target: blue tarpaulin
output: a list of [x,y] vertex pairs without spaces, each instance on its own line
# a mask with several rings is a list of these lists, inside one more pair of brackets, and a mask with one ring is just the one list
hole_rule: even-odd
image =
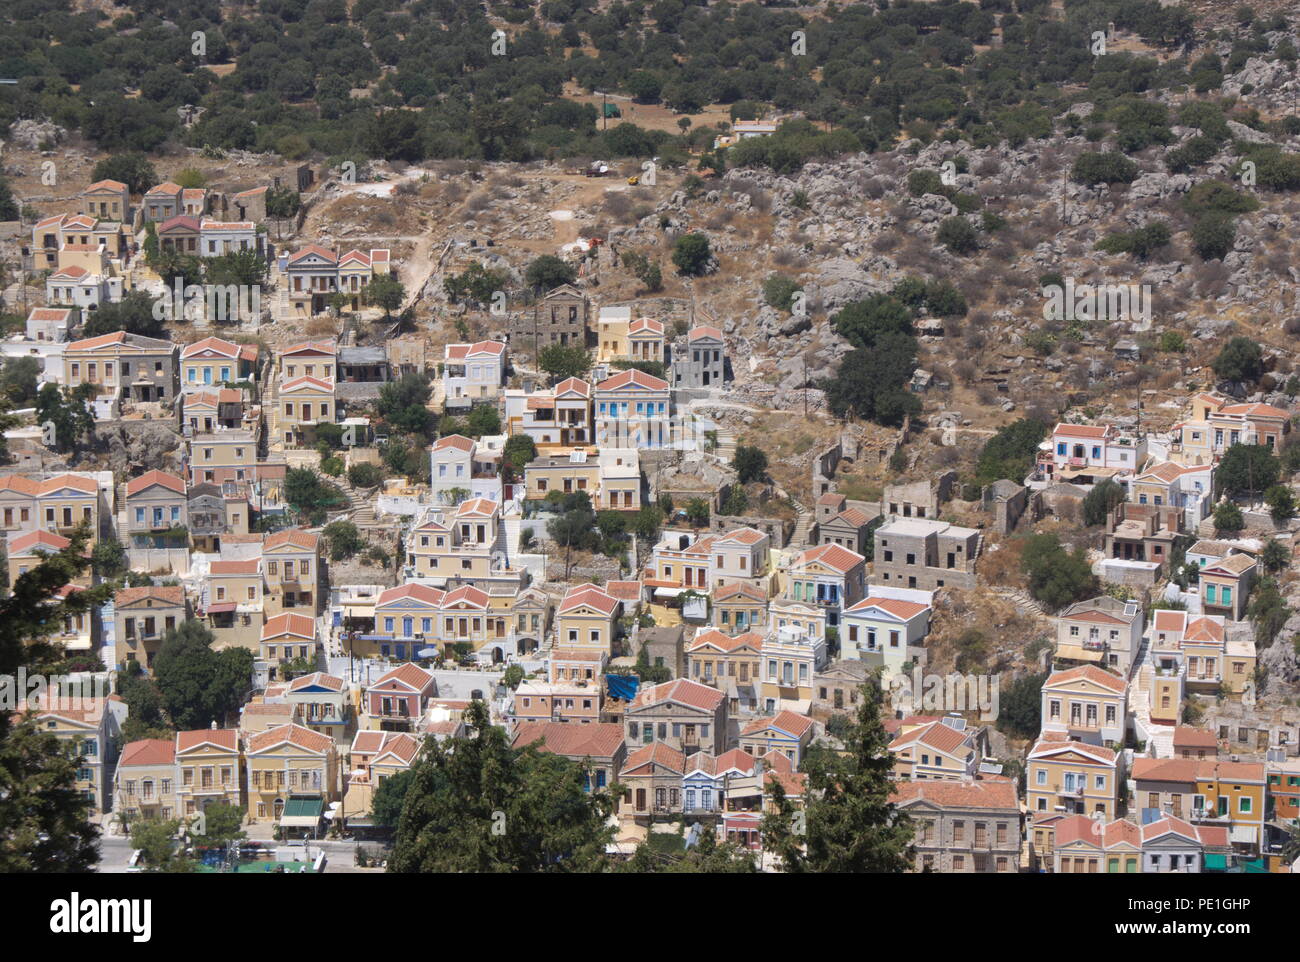
[[605,678],[608,692],[610,697],[625,700],[631,700],[636,694],[639,684],[639,678],[633,675],[605,674]]

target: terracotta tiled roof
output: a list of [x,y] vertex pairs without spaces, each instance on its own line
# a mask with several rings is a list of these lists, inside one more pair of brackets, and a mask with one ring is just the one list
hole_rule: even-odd
[[1252,557],[1246,554],[1233,554],[1206,565],[1200,573],[1204,574],[1218,572],[1234,575],[1239,575],[1254,567],[1256,563]]
[[1176,748],[1184,747],[1191,748],[1212,748],[1217,750],[1218,743],[1216,735],[1213,731],[1180,725],[1175,727],[1173,743]]
[[585,380],[574,377],[570,377],[560,382],[554,387],[553,392],[556,397],[568,393],[575,393],[585,398],[590,396],[591,390],[591,385]]
[[176,750],[179,754],[205,744],[210,744],[222,750],[233,752],[238,750],[238,731],[234,729],[199,729],[178,732],[176,736]]
[[636,317],[628,327],[628,337],[632,337],[637,334],[646,334],[657,335],[662,338],[663,332],[663,321],[657,321],[652,317]]
[[69,319],[71,314],[71,309],[35,308],[29,313],[28,320],[33,321],[45,322],[54,321],[61,321]]
[[929,605],[899,599],[887,598],[876,598],[868,597],[850,607],[847,612],[860,612],[872,608],[877,608],[906,621],[930,609]]
[[694,328],[688,333],[688,342],[692,342],[698,340],[706,338],[712,338],[720,341],[723,340],[723,334],[721,330],[715,327],[701,325]]
[[722,587],[715,590],[713,596],[715,603],[730,599],[737,596],[742,596],[755,601],[763,602],[767,601],[767,592],[761,588],[745,583],[736,582]]
[[265,641],[289,635],[311,640],[315,640],[315,621],[311,617],[291,612],[284,612],[269,619],[263,627],[260,640]]
[[412,662],[406,662],[388,671],[373,682],[370,688],[392,687],[390,683],[399,682],[415,691],[420,692],[434,685],[434,675]]
[[260,560],[256,558],[249,559],[213,561],[210,565],[210,573],[215,576],[234,575],[256,575],[260,568]]
[[446,596],[446,592],[428,585],[417,583],[410,583],[387,589],[378,596],[375,603],[375,609],[407,599],[413,599],[436,607],[441,604]]
[[208,352],[231,359],[240,358],[250,360],[256,360],[258,353],[258,347],[253,344],[240,344],[211,336],[185,346],[180,354],[183,360]]
[[475,356],[487,356],[498,357],[504,354],[506,347],[505,343],[494,341],[482,341],[469,344],[448,344],[445,349],[445,360],[463,360]]
[[484,498],[472,498],[461,503],[457,508],[457,517],[475,516],[480,517],[491,517],[499,508],[495,501]]
[[304,375],[293,379],[285,383],[280,390],[281,395],[293,393],[306,389],[324,393],[331,393],[335,390],[333,383],[316,377]]
[[707,711],[714,711],[725,697],[720,690],[685,679],[677,679],[657,685],[644,687],[638,691],[628,709],[629,711],[671,701]]
[[[408,766],[414,761],[420,750],[420,742],[410,734],[402,732],[383,732],[384,737],[379,746],[375,751],[371,760],[372,765],[395,762]],[[442,724],[454,727],[460,723],[449,721]],[[430,728],[436,727],[437,723]]]
[[1236,416],[1274,418],[1286,419],[1290,417],[1288,412],[1271,405],[1258,402],[1230,405],[1223,407],[1220,413],[1225,415]]
[[1053,435],[1059,435],[1071,437],[1078,437],[1092,439],[1104,439],[1108,434],[1111,428],[1104,426],[1083,425],[1058,423],[1053,430]]
[[859,564],[865,561],[864,557],[839,545],[833,543],[809,549],[801,553],[796,560],[794,564],[799,565],[817,562],[824,564],[841,573],[846,573]]
[[625,602],[636,601],[640,599],[643,588],[642,583],[637,580],[612,580],[605,583],[603,590],[605,594]]
[[1122,678],[1094,665],[1084,665],[1052,673],[1044,684],[1044,687],[1066,684],[1081,680],[1086,680],[1117,693],[1123,693],[1126,689],[1126,683]]
[[322,687],[334,691],[342,691],[344,683],[342,679],[323,672],[318,671],[307,675],[300,676],[292,681],[289,686],[290,692],[299,691],[309,687]]
[[1221,782],[1248,782],[1263,783],[1265,779],[1265,769],[1263,763],[1251,763],[1212,759],[1195,760],[1197,778],[1204,781],[1213,780]]
[[285,742],[316,754],[327,754],[332,748],[334,743],[332,738],[296,724],[288,724],[279,726],[251,735],[247,742],[247,753],[256,754],[273,748]]
[[127,498],[133,496],[155,485],[159,485],[180,494],[184,495],[186,491],[185,481],[179,477],[155,469],[127,482],[126,489]]
[[1009,779],[997,777],[975,780],[904,780],[893,783],[892,800],[899,805],[907,805],[926,800],[943,808],[957,809],[998,810],[1006,812],[1018,811],[1019,805],[1015,783]]
[[659,741],[641,748],[627,758],[621,775],[637,775],[639,769],[646,768],[652,763],[680,774],[686,770],[686,756]]
[[1191,841],[1199,843],[1200,837],[1195,826],[1170,814],[1160,819],[1143,825],[1140,832],[1141,843],[1145,844],[1167,834],[1175,834]]
[[1189,622],[1184,638],[1184,642],[1221,643],[1225,640],[1225,628],[1223,619],[1211,616],[1197,618]]
[[717,538],[717,543],[728,543],[733,542],[748,546],[751,546],[758,543],[768,536],[752,527],[744,527],[733,530],[722,535]]
[[1195,760],[1173,758],[1167,759],[1145,758],[1134,758],[1132,769],[1132,777],[1136,780],[1191,783],[1196,781],[1197,768]]
[[268,535],[264,538],[263,547],[265,551],[282,547],[287,545],[315,552],[319,543],[318,534],[302,529],[284,529]]
[[178,228],[197,233],[201,230],[201,223],[197,218],[186,215],[177,215],[166,220],[155,229],[157,233],[162,234]]
[[770,727],[800,737],[812,729],[814,725],[812,718],[787,710],[783,710],[770,718],[757,718],[749,722],[741,731],[742,736],[765,730]]
[[562,601],[559,608],[561,614],[581,606],[587,606],[592,607],[606,615],[612,614],[619,605],[618,599],[610,596],[594,585],[585,584],[569,589]]
[[309,244],[291,254],[287,262],[291,266],[297,262],[311,255],[315,255],[325,259],[332,264],[336,264],[338,259],[338,254],[334,251],[318,245]]
[[154,598],[167,605],[179,607],[184,605],[184,595],[183,588],[179,586],[142,586],[119,589],[114,596],[114,603],[118,607],[140,601],[146,598]]
[[1041,757],[1062,752],[1071,752],[1080,754],[1091,759],[1100,764],[1113,765],[1116,759],[1116,751],[1102,746],[1089,745],[1081,742],[1068,740],[1061,736],[1046,735],[1039,738],[1028,754],[1030,758]]
[[920,743],[939,751],[947,753],[955,752],[965,744],[973,733],[970,729],[959,731],[941,721],[938,721],[913,729],[895,738],[887,748],[892,751],[897,751],[916,743]]
[[436,451],[452,448],[466,452],[472,451],[475,446],[475,442],[472,439],[456,434],[441,437],[433,446],[433,450]]
[[596,390],[605,392],[622,389],[634,385],[648,390],[661,391],[667,391],[669,386],[667,382],[637,369],[633,368],[624,370],[597,384]]
[[29,551],[33,552],[40,551],[48,553],[56,553],[66,548],[71,544],[71,540],[54,532],[49,532],[42,529],[37,529],[11,539],[8,544],[8,553],[9,557],[24,555]]
[[756,650],[761,648],[763,636],[754,632],[750,632],[731,637],[716,629],[709,629],[700,632],[695,637],[687,651],[692,652],[708,647],[713,647],[725,652],[730,652],[742,647],[748,646]]
[[126,766],[143,766],[166,765],[174,763],[175,757],[175,745],[171,739],[145,739],[128,743],[122,750],[118,763],[119,767]]
[[280,351],[281,358],[297,354],[320,354],[332,357],[336,356],[337,352],[336,345],[331,341],[305,341],[288,346]]
[[623,727],[616,723],[575,724],[552,722],[524,722],[519,725],[513,740],[514,747],[522,747],[545,739],[545,744],[537,747],[552,753],[572,757],[612,758],[624,743]]
[[447,593],[442,603],[444,608],[449,608],[456,604],[467,605],[479,608],[486,608],[489,602],[489,597],[487,593],[472,585],[463,585]]
[[1157,609],[1154,614],[1153,625],[1155,632],[1181,632],[1185,630],[1188,617],[1187,611],[1166,609]]
[[1080,843],[1085,843],[1100,849],[1102,844],[1102,834],[1096,822],[1085,815],[1075,814],[1063,818],[1056,824],[1054,836],[1054,847],[1059,849],[1067,845],[1074,845]]

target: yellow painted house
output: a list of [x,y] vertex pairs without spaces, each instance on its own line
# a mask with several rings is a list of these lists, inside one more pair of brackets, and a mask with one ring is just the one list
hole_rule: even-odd
[[[285,828],[313,828],[324,812],[324,804],[338,798],[337,756],[334,739],[297,724],[286,724],[250,735],[245,744],[250,823],[275,821]],[[291,802],[300,800],[308,804],[294,806]]]
[[1198,798],[1193,798],[1192,822],[1198,824],[1227,825],[1230,843],[1251,853],[1257,853],[1264,836],[1266,777],[1264,764],[1206,759],[1196,761],[1196,781]]
[[240,344],[215,337],[207,337],[185,346],[181,351],[181,378],[182,390],[195,390],[250,380],[255,376],[259,350],[255,344]]
[[320,541],[318,535],[309,531],[297,529],[285,529],[266,536],[263,542],[263,569],[266,583],[265,610],[268,617],[289,610],[311,616],[317,613],[322,600],[318,586],[321,575]]
[[1065,736],[1046,734],[1032,747],[1027,760],[1026,793],[1028,806],[1033,813],[1100,814],[1107,819],[1117,816],[1122,774],[1117,753],[1106,747],[1065,740]]
[[587,583],[569,589],[557,610],[556,625],[557,646],[572,650],[593,650],[611,656],[616,632],[616,621],[621,603],[595,584]]
[[213,728],[181,731],[176,734],[174,755],[177,772],[175,783],[177,813],[184,815],[196,814],[215,802],[238,806],[246,804],[243,788],[239,734],[236,729]]

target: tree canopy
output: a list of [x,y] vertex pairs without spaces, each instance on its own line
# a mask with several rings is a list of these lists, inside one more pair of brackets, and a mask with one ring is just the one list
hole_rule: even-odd
[[613,798],[609,791],[587,791],[581,765],[533,746],[511,748],[504,729],[491,724],[486,705],[474,700],[466,713],[467,735],[442,742],[429,740],[419,760],[413,765],[401,807],[389,870],[396,872],[580,872],[597,870],[605,865],[605,847],[614,835],[605,822],[613,809]]

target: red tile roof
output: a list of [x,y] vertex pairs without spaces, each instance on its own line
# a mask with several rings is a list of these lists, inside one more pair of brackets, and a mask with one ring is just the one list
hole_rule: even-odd
[[119,766],[144,766],[167,765],[175,762],[175,745],[171,739],[146,739],[128,743],[123,749],[118,762]]
[[575,724],[555,722],[523,722],[519,725],[512,742],[516,748],[536,743],[541,750],[575,758],[590,757],[594,759],[612,758],[624,744],[623,726],[616,723]]
[[247,752],[252,755],[269,750],[281,744],[287,743],[315,754],[326,754],[333,748],[334,742],[332,738],[296,724],[285,724],[249,736],[247,743]]
[[127,498],[133,496],[155,485],[159,485],[182,495],[186,493],[186,484],[183,479],[174,475],[154,469],[134,479],[127,482],[126,489]]
[[638,691],[632,702],[628,707],[629,711],[669,702],[674,702],[691,707],[713,712],[723,700],[725,696],[720,690],[685,679],[677,679],[657,685],[644,687]]

